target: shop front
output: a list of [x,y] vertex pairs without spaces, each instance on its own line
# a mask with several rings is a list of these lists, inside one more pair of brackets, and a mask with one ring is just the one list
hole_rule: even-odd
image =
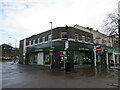
[[101,47],[102,51],[101,49],[101,52],[97,52],[96,54],[97,60],[97,65],[111,65],[113,62],[113,49],[108,47]]
[[81,65],[90,64],[90,65],[94,62],[93,59],[93,45],[89,44],[82,43],[76,42],[70,42],[70,48],[68,49],[72,50],[72,51],[74,54],[73,60],[74,58],[73,62],[74,60],[74,65]]
[[69,46],[67,50],[65,50],[65,43],[63,42],[54,42],[53,45],[53,49],[52,62],[51,60],[49,51],[50,47],[49,46],[47,47],[42,47],[44,48],[39,47],[39,45],[33,47],[29,47],[25,50],[27,50],[26,55],[26,64],[34,64],[45,65],[49,66],[52,65],[52,68],[65,68],[65,65],[66,61],[69,61],[71,69],[72,68],[74,68],[74,65],[92,64],[93,62],[93,45],[81,43],[75,42],[70,41],[72,42],[69,42]]

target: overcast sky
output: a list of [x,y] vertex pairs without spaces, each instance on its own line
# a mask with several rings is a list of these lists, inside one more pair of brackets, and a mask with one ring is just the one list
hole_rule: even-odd
[[[53,23],[53,28],[62,26],[66,26],[66,24],[69,26],[73,26],[76,24],[80,25],[84,27],[90,27],[95,29],[96,30],[101,30],[102,32],[102,27],[104,24],[104,19],[105,19],[107,14],[117,10],[119,0],[19,0],[21,1],[15,0],[0,0],[0,44],[6,43],[6,44],[10,43],[13,47],[15,42],[15,37],[17,40],[17,46],[19,46],[19,40],[26,38],[32,35],[37,34],[50,29],[50,23],[48,22],[52,21]],[[13,38],[8,38],[11,37]]]

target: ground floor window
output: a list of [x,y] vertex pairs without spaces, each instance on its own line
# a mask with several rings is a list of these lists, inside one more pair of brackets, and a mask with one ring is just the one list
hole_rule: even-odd
[[89,52],[75,51],[74,54],[74,65],[78,65],[87,64],[91,64],[92,60],[91,57],[92,59],[92,54]]
[[44,60],[45,64],[50,64],[50,55],[49,54],[45,54],[45,62]]
[[29,61],[30,59],[29,63],[32,64],[37,64],[38,60],[38,55],[36,54],[31,54],[33,55],[29,55]]
[[83,64],[91,64],[91,56],[83,56]]

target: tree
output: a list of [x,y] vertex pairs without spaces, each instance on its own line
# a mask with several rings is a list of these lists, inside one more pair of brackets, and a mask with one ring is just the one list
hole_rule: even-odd
[[111,13],[108,14],[106,19],[105,22],[105,27],[104,25],[105,29],[105,32],[109,35],[114,35],[114,34],[118,36],[119,36],[120,28],[119,29],[120,25],[120,22],[119,24],[120,20],[120,16],[116,10],[115,12]]
[[[120,53],[120,13],[117,12],[120,12],[119,10],[112,13],[109,13],[107,16],[106,20],[105,21],[105,27],[104,25],[105,29],[105,33],[106,31],[108,35],[113,36],[113,35],[117,37],[113,40],[113,47],[114,51],[118,51],[116,52]],[[118,61],[120,56],[120,54],[118,57]]]

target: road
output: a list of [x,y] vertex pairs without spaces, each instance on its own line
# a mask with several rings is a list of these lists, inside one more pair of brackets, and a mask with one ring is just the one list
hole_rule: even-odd
[[49,68],[48,67],[44,68],[43,66],[35,65],[23,65],[11,62],[2,62],[2,88],[118,88],[118,70],[114,69],[99,68],[81,67],[83,68],[76,69],[71,72],[65,72],[61,70],[49,70]]

